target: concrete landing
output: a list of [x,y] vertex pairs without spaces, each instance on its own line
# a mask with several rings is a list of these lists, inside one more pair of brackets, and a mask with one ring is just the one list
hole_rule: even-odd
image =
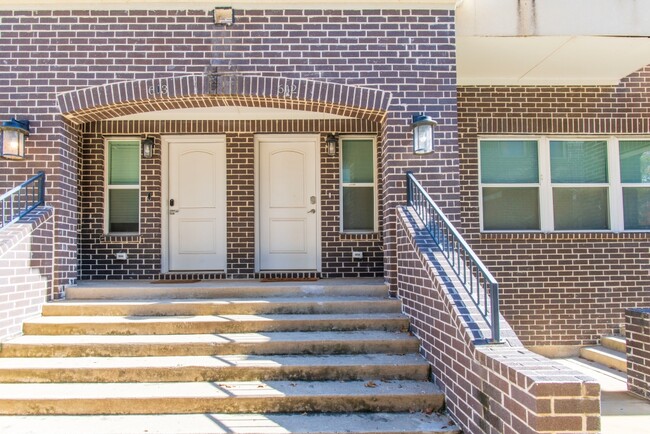
[[313,414],[309,415],[263,414],[222,414],[131,416],[0,416],[0,432],[16,434],[42,434],[47,426],[47,434],[87,434],[90,430],[94,434],[258,434],[329,434],[351,432],[358,434],[457,434],[461,431],[447,419],[435,413],[428,415],[421,413],[371,413],[369,414]]
[[555,360],[569,367],[592,377],[600,383],[601,387],[601,434],[618,434],[643,433],[648,432],[650,425],[650,402],[634,396],[627,392],[627,378],[626,374],[580,358],[555,359]]

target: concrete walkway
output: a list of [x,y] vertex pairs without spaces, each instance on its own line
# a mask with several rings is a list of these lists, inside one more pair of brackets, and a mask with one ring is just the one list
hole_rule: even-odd
[[648,432],[650,425],[650,402],[630,394],[627,391],[627,375],[577,357],[555,360],[573,369],[586,374],[596,379],[601,384],[601,434],[624,434]]

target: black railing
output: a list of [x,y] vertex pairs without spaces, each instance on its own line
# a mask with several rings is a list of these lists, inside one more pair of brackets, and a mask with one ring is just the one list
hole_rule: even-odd
[[414,210],[445,257],[483,318],[489,326],[491,331],[491,342],[500,342],[499,303],[498,283],[485,266],[415,178],[412,172],[407,172],[407,203]]
[[40,205],[44,204],[45,175],[43,171],[39,173],[8,192],[0,196],[0,230],[9,225],[15,222]]

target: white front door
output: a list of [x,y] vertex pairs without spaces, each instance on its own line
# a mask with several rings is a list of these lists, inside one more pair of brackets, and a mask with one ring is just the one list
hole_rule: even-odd
[[226,147],[225,136],[172,136],[164,139],[168,145],[168,186],[167,190],[168,228],[168,271],[221,271],[226,269]]
[[257,163],[258,221],[258,271],[286,270],[291,271],[320,270],[320,234],[319,167],[318,163],[319,135],[256,135]]

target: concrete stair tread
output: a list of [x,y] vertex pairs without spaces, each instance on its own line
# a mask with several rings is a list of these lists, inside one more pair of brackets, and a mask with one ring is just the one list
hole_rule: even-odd
[[609,336],[603,336],[601,339],[601,345],[608,348],[622,353],[626,353],[626,339],[624,336],[616,335]]
[[377,329],[382,330],[406,330],[408,326],[408,319],[400,313],[339,313],[337,314],[307,314],[213,315],[181,316],[55,316],[41,317],[28,320],[23,323],[23,334],[65,334],[82,335],[105,334],[173,334],[182,333],[186,334],[201,333],[239,333],[273,331],[359,330]]
[[72,401],[86,399],[98,400],[107,399],[119,399],[212,398],[257,398],[315,396],[330,396],[343,397],[353,395],[376,396],[391,396],[441,394],[440,389],[431,382],[399,380],[385,382],[377,380],[372,387],[368,387],[369,381],[325,381],[307,382],[301,381],[185,382],[133,383],[31,383],[27,384],[11,383],[0,383],[0,402],[16,400],[37,400],[51,399]]
[[168,316],[140,316],[134,317],[126,316],[72,316],[38,317],[25,321],[25,324],[82,324],[141,323],[190,323],[223,322],[270,321],[307,321],[311,320],[386,319],[407,319],[400,313],[355,313],[353,314],[289,314],[257,315],[252,314],[214,315]]
[[48,427],[48,434],[86,434],[90,425],[94,434],[163,434],[289,434],[332,434],[345,432],[359,434],[417,434],[460,433],[458,427],[445,416],[435,413],[429,415],[421,413],[368,413],[302,414],[223,414],[169,415],[112,415],[99,418],[90,416],[0,416],[0,432],[19,434],[42,434],[44,425]]
[[8,383],[0,384],[0,414],[156,414],[175,413],[180,414],[215,413],[263,413],[334,412],[437,411],[444,406],[444,396],[438,387],[427,381],[393,380],[359,381],[239,381],[128,383]]
[[623,372],[627,372],[627,361],[626,354],[600,345],[596,346],[584,347],[580,349],[580,357]]
[[248,368],[299,367],[322,366],[375,366],[386,365],[409,366],[417,365],[428,366],[427,362],[417,353],[401,355],[375,354],[339,355],[249,355],[195,356],[164,356],[142,357],[104,357],[36,358],[0,358],[0,370],[21,370],[44,369],[60,370],[63,365],[66,371],[77,369],[88,369],[173,368],[194,367],[217,368]]
[[205,281],[187,284],[177,284],[173,283],[160,285],[152,284],[148,281],[122,281],[118,282],[104,281],[98,281],[80,282],[78,286],[69,287],[66,292],[66,298],[71,300],[128,299],[171,298],[206,298],[210,299],[236,297],[266,297],[286,296],[291,294],[304,296],[343,295],[365,295],[386,296],[387,288],[383,281],[376,279],[362,279],[329,279],[312,282],[266,282],[238,280]]
[[308,314],[347,312],[400,312],[400,300],[383,297],[353,296],[328,296],[304,297],[248,298],[236,298],[213,300],[179,299],[139,300],[120,300],[60,301],[48,303],[43,306],[43,316],[65,316],[72,315],[76,316],[99,315],[103,316],[192,315],[259,314]]
[[22,335],[4,343],[4,345],[39,344],[63,344],[67,345],[90,344],[146,344],[159,343],[172,344],[205,343],[214,344],[237,343],[246,344],[265,343],[271,341],[287,342],[306,341],[354,341],[396,339],[410,340],[417,339],[404,332],[368,331],[351,331],[287,332],[241,333],[211,334],[142,335]]
[[367,330],[362,331],[274,332],[207,334],[133,335],[24,335],[4,343],[0,352],[0,358],[15,357],[29,357],[144,356],[190,355],[259,354],[296,354],[393,353],[402,354],[417,351],[419,344],[418,339],[404,332],[391,331]]

